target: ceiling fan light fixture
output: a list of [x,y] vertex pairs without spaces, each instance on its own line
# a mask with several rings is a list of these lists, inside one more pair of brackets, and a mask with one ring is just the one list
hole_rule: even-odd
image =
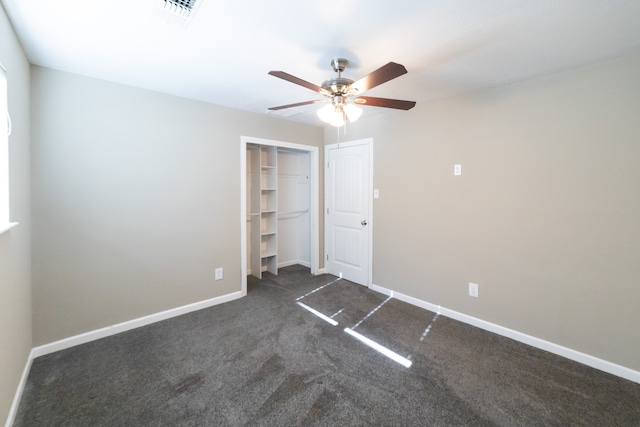
[[340,127],[344,125],[346,120],[345,116],[346,116],[342,105],[331,103],[333,104],[328,104],[318,110],[317,113],[318,117],[324,122],[336,127]]
[[340,111],[336,110],[332,115],[330,120],[329,123],[331,126],[337,127],[341,127],[345,125],[345,115],[343,111]]
[[344,111],[348,118],[351,123],[353,123],[358,120],[361,116],[363,112],[363,110],[355,105],[353,104],[346,104],[344,107]]
[[318,117],[324,122],[336,127],[344,126],[347,120],[352,123],[358,120],[362,114],[362,109],[352,104],[334,103],[328,104],[317,110]]
[[323,122],[328,123],[331,121],[332,116],[335,112],[335,108],[333,104],[327,104],[318,110],[317,113],[318,116]]

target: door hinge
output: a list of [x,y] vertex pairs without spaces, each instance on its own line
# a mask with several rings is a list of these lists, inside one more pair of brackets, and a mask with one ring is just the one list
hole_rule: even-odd
[[327,168],[330,168],[330,163],[328,160],[327,164]]
[[327,253],[326,260],[329,261],[329,256]]

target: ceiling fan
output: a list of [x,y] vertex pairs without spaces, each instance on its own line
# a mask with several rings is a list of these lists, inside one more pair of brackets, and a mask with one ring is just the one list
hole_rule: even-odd
[[332,68],[338,75],[334,78],[325,81],[319,86],[289,74],[282,71],[270,71],[268,74],[301,86],[319,93],[326,99],[308,101],[268,108],[271,110],[278,110],[324,102],[328,99],[331,102],[317,112],[320,119],[336,127],[343,126],[348,119],[352,123],[361,116],[362,112],[355,104],[406,110],[413,108],[417,102],[384,98],[361,96],[362,93],[377,86],[407,73],[406,68],[400,64],[390,62],[356,81],[340,76],[349,62],[343,58],[336,58],[331,61]]

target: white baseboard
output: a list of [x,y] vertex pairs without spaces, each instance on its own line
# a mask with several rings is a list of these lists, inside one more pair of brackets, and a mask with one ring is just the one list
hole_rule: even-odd
[[24,368],[17,388],[12,402],[6,422],[5,427],[10,427],[14,424],[15,419],[21,399],[26,383],[34,357],[33,350],[31,350]]
[[290,261],[286,261],[279,263],[278,264],[278,268],[282,268],[294,265],[301,265],[305,267],[310,268],[311,265],[310,262],[301,260],[292,260]]
[[370,289],[413,305],[471,325],[523,343],[564,357],[569,359],[634,382],[640,383],[640,372],[566,347],[532,336],[477,318],[452,310],[376,285],[371,285]]
[[44,345],[33,348],[32,353],[34,358],[82,344],[119,333],[134,329],[164,320],[220,304],[238,299],[243,295],[238,291],[232,293],[168,310],[135,319],[70,337]]
[[[278,268],[282,268],[294,265],[301,265],[305,267],[310,268],[311,266],[310,262],[306,261],[298,260],[295,260],[291,261],[287,261],[279,263],[278,264]],[[252,273],[251,268],[247,269],[247,275],[251,275]],[[267,271],[267,267],[265,266],[261,268],[263,273]]]
[[15,418],[33,360],[37,357],[72,347],[122,332],[134,329],[164,320],[213,306],[238,299],[243,295],[238,291],[218,297],[194,303],[146,316],[74,336],[33,348],[30,353],[14,396],[5,427],[11,427]]
[[15,418],[33,360],[38,357],[119,333],[134,329],[164,320],[213,306],[238,299],[242,296],[241,291],[232,293],[168,310],[128,321],[74,336],[33,348],[30,353],[14,396],[5,427],[11,427]]

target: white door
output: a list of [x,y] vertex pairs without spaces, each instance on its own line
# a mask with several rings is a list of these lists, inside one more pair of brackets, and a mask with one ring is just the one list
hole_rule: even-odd
[[326,200],[326,248],[327,272],[365,286],[370,286],[371,264],[371,233],[372,157],[372,139],[336,144],[326,146],[325,152],[327,163],[325,186]]

